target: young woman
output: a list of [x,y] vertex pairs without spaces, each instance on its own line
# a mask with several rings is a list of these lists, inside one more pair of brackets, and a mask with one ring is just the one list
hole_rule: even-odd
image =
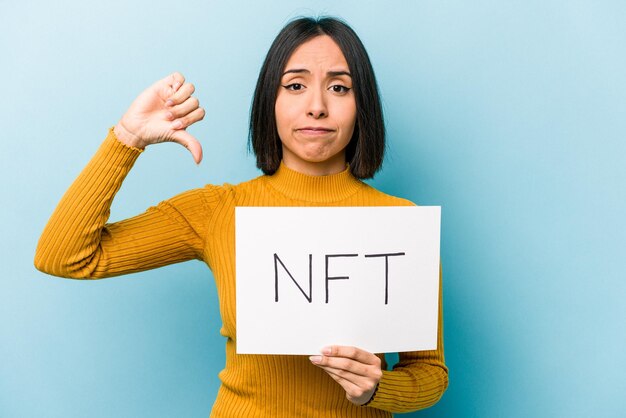
[[384,125],[374,73],[365,49],[356,34],[345,23],[333,18],[301,18],[286,25],[271,46],[259,76],[251,112],[250,135],[258,166],[266,174],[238,185],[208,186],[182,193],[133,218],[111,224],[107,223],[111,202],[133,164],[146,146],[165,141],[177,142],[189,149],[197,163],[202,159],[202,147],[185,129],[206,115],[193,95],[194,87],[177,72],[157,82],[137,97],[58,205],[39,242],[35,262],[37,268],[47,273],[70,278],[102,278],[145,270],[192,259],[204,260],[213,272],[219,296],[223,335],[227,338],[225,369],[219,374],[222,382],[211,417],[389,417],[391,412],[405,412],[434,405],[446,389],[448,372],[444,363],[440,305],[438,345],[437,350],[403,353],[391,372],[386,370],[385,358],[354,347],[329,346],[317,356],[236,355],[234,208],[238,206],[404,206],[412,203],[375,190],[359,180],[372,177],[382,164],[384,148]]

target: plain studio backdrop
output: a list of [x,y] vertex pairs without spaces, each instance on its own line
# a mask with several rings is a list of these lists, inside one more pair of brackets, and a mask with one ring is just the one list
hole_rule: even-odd
[[0,7],[1,226],[0,327],[0,417],[207,417],[215,398],[225,354],[217,300],[211,273],[201,262],[190,262],[139,274],[94,282],[64,280],[44,275],[32,267],[37,240],[57,202],[136,95],[153,82],[177,70],[195,84],[207,118],[190,130],[204,143],[205,159],[197,168],[185,149],[173,143],[152,147],[141,156],[115,201],[111,221],[131,216],[179,192],[209,183],[238,183],[259,174],[246,146],[248,113],[259,68],[274,36],[288,20],[299,15],[331,14],[346,18],[365,42],[377,73],[387,120],[389,147],[383,171],[371,182],[377,188],[424,205],[441,205],[446,359],[450,369],[450,387],[436,406],[407,417],[619,417],[626,412],[625,396],[626,197],[626,3],[619,1],[270,1],[15,1],[1,0]]

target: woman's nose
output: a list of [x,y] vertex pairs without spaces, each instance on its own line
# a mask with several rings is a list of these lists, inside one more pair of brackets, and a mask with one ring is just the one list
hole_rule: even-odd
[[310,96],[309,108],[307,114],[315,119],[319,119],[328,116],[328,111],[325,98],[323,89],[315,89],[315,91],[312,91]]

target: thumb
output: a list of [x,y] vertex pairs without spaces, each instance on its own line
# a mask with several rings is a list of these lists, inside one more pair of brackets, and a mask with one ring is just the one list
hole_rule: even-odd
[[199,141],[193,136],[184,130],[177,130],[172,136],[173,141],[182,145],[189,150],[193,157],[194,161],[198,164],[201,162],[203,155],[202,147]]

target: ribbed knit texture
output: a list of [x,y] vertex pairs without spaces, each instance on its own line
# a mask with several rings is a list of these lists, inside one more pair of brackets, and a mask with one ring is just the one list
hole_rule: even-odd
[[342,388],[321,369],[311,364],[307,356],[236,355],[234,207],[239,206],[407,206],[411,202],[384,194],[354,178],[348,170],[330,176],[309,176],[293,171],[282,165],[274,176],[262,176],[238,185],[208,186],[183,193],[148,209],[144,214],[117,223],[107,224],[111,202],[141,151],[119,143],[111,129],[101,148],[66,193],[53,214],[40,239],[35,259],[36,268],[49,274],[76,279],[101,278],[139,271],[193,259],[204,260],[213,271],[220,302],[220,310],[223,324],[221,332],[226,338],[226,365],[219,375],[222,382],[211,417],[389,417],[391,412],[406,412],[430,406],[439,399],[447,387],[448,375],[443,356],[441,309],[437,350],[405,353],[400,353],[400,360],[392,371],[384,371],[375,396],[366,407],[357,406],[348,401]]

